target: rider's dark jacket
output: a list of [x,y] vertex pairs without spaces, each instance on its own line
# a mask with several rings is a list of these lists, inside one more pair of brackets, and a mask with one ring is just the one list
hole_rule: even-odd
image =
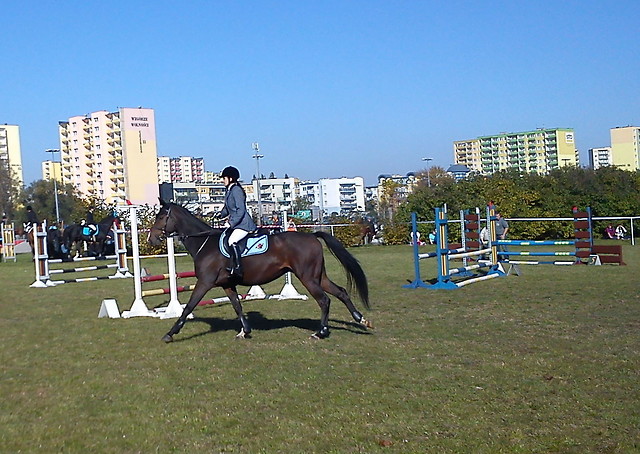
[[236,228],[247,231],[252,231],[256,229],[256,225],[246,209],[246,195],[242,187],[236,183],[231,183],[227,189],[225,195],[225,201],[224,206],[220,213],[220,217],[228,217],[229,226],[232,230]]

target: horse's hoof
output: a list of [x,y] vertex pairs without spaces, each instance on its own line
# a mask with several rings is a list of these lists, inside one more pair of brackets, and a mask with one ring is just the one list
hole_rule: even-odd
[[251,337],[250,333],[244,331],[244,329],[240,329],[242,330],[234,337],[237,339],[247,339],[251,338]]
[[169,334],[167,334],[162,337],[162,342],[163,340],[166,344],[167,343],[173,342],[173,337]]
[[364,326],[365,328],[374,329],[374,326],[371,321],[367,320],[363,318],[362,319],[360,322],[360,324]]
[[322,328],[311,336],[311,338],[316,339],[324,339],[328,337],[330,333],[328,328],[327,327],[323,327],[325,328]]

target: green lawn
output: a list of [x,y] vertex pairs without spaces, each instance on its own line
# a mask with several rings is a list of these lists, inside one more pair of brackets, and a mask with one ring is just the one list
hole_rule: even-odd
[[[173,321],[143,318],[111,319],[97,317],[102,299],[115,297],[122,312],[133,302],[133,280],[112,280],[63,285],[45,289],[28,288],[34,279],[30,257],[21,254],[17,263],[0,263],[1,299],[0,452],[143,453],[157,452],[258,453],[455,453],[561,453],[640,452],[640,318],[640,247],[624,247],[626,266],[521,267],[523,275],[483,281],[454,291],[400,288],[413,277],[411,246],[351,248],[368,274],[373,311],[364,313],[377,327],[368,333],[354,324],[344,306],[333,298],[330,338],[320,341],[308,338],[318,326],[319,311],[314,301],[251,301],[243,306],[254,328],[253,339],[235,340],[239,325],[229,304],[201,307],[171,345],[159,341]],[[343,286],[346,279],[328,253],[329,274]],[[143,264],[154,274],[166,272],[162,259]],[[435,278],[435,263],[423,261],[423,279]],[[164,304],[166,296],[144,298],[149,307]],[[179,259],[178,271],[191,270],[189,259]],[[282,281],[264,287],[269,294],[279,292]],[[208,297],[223,296],[221,291],[211,291]]]

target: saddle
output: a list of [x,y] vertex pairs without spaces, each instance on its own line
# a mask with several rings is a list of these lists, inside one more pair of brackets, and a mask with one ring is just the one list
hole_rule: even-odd
[[99,230],[98,226],[94,224],[84,224],[82,228],[81,232],[83,236],[92,237],[93,237],[98,234]]
[[[268,239],[268,235],[259,232],[257,233],[250,233],[238,243],[241,251],[241,257],[263,254],[263,253],[267,252],[269,244]],[[224,230],[220,237],[219,244],[219,250],[225,257],[230,258],[228,239],[228,231]]]

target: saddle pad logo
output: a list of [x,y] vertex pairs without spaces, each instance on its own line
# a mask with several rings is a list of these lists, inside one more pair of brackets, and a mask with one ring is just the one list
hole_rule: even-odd
[[[267,235],[261,235],[257,236],[248,236],[240,242],[246,244],[241,254],[241,257],[263,254],[268,251],[268,240]],[[226,257],[231,257],[225,247],[225,239],[227,235],[227,232],[222,232],[224,233],[220,236],[219,245],[220,252]]]

